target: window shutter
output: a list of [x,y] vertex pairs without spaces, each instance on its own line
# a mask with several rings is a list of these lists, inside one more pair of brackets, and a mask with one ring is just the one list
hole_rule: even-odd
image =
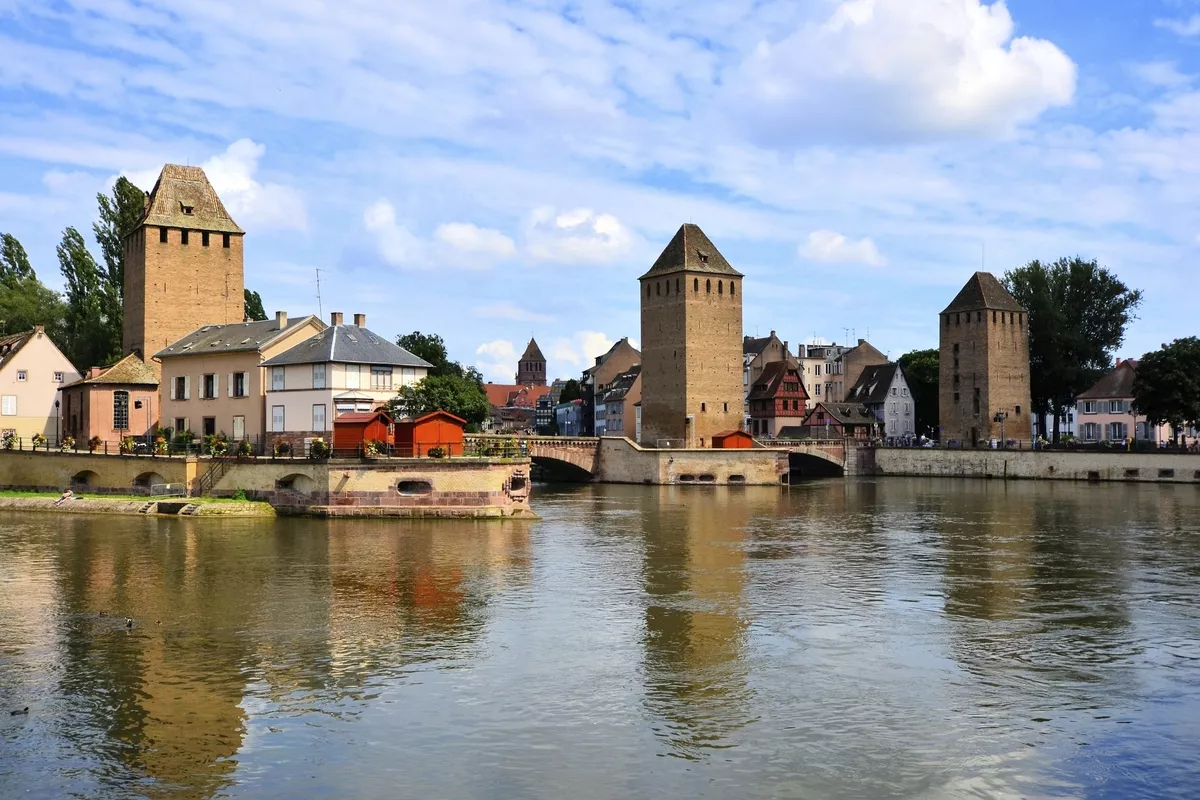
[[228,396],[232,398],[234,395],[234,373],[228,373]]
[[182,399],[186,400],[190,399],[190,376],[184,376],[184,395]]
[[250,373],[248,372],[241,373],[242,377],[243,387],[243,392],[244,396],[249,396],[250,392],[250,381],[249,379]]
[[174,378],[169,379],[170,385],[170,399],[173,400],[179,399],[176,396],[176,382]]
[[220,393],[219,388],[220,386],[219,373],[213,374],[213,398],[215,399],[220,397]]

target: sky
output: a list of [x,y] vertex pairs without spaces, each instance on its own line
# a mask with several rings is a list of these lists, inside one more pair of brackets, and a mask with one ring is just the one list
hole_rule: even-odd
[[792,343],[867,338],[891,356],[937,344],[937,314],[980,265],[997,275],[1028,262],[1076,255],[1097,260],[1146,297],[1119,356],[1135,356],[1178,337],[1196,335],[1200,242],[1200,0],[657,0],[435,0],[0,0],[0,230],[18,236],[47,285],[61,286],[54,248],[67,225],[90,233],[96,197],[122,173],[149,190],[163,162],[200,164],[243,229],[247,286],[261,293],[267,312],[316,313],[319,269],[322,312],[367,313],[369,327],[386,336],[417,330],[443,335],[453,358],[479,366],[489,380],[510,382],[524,344],[536,335],[554,376],[573,377],[622,335],[640,339],[637,281],[683,222],[698,223],[745,278],[743,327],[749,336],[774,331]]

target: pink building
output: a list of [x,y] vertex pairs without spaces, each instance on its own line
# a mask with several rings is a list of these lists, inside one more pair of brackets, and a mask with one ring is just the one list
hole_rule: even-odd
[[1140,418],[1132,411],[1134,396],[1133,387],[1137,369],[1137,361],[1132,359],[1118,360],[1115,368],[1077,398],[1076,415],[1076,426],[1077,438],[1082,442],[1123,441],[1131,437],[1137,440],[1160,442],[1172,439],[1170,426],[1150,426],[1144,418]]

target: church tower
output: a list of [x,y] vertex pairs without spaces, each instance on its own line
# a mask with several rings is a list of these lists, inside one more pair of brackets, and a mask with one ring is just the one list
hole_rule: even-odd
[[516,375],[515,384],[523,386],[545,386],[547,382],[546,360],[535,340],[532,337],[520,359]]
[[697,225],[686,224],[681,227],[648,272],[640,277],[642,368],[642,445],[649,447],[711,447],[713,434],[743,428],[742,343],[742,274],[734,269]]
[[147,195],[144,214],[125,240],[123,351],[137,353],[149,364],[154,354],[204,325],[243,322],[244,316],[243,231],[231,218],[200,167],[165,165],[152,191]]
[[980,440],[1002,439],[1011,440],[1027,441],[1031,438],[1029,341],[1027,313],[991,273],[976,272],[940,316],[939,405],[942,443],[956,441],[973,448]]

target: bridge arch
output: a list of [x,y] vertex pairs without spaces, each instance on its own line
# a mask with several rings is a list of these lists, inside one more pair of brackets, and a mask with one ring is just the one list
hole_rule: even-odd
[[789,480],[820,477],[839,477],[844,475],[846,470],[846,447],[843,441],[814,441],[789,443]]

